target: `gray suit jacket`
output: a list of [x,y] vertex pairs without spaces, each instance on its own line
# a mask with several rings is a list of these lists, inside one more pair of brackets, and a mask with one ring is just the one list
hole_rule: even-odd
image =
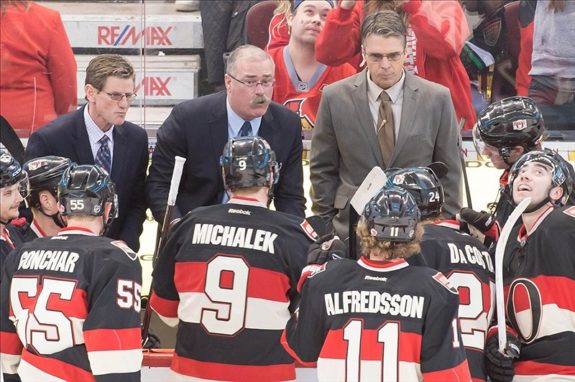
[[[366,69],[358,74],[330,85],[324,89],[312,137],[310,162],[311,194],[314,213],[325,216],[335,217],[334,224],[339,234],[347,238],[348,216],[348,202],[373,166],[385,168],[368,103]],[[401,120],[395,148],[389,167],[400,167],[424,166],[436,161],[443,161],[450,170],[441,180],[445,194],[445,213],[455,215],[462,207],[462,174],[460,144],[461,139],[449,90],[445,87],[406,73]]]

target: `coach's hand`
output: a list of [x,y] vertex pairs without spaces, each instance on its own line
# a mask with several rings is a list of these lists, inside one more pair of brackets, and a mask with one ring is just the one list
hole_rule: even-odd
[[496,330],[489,331],[485,347],[485,357],[487,373],[493,382],[511,382],[513,379],[515,374],[514,365],[514,360],[519,357],[521,345],[520,341],[511,329],[506,332],[507,336],[507,346],[503,354],[499,350],[498,337],[496,328],[492,328]]

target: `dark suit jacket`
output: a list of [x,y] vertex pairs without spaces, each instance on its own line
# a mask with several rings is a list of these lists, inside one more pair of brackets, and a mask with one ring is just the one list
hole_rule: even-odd
[[[175,156],[180,156],[186,158],[173,218],[181,216],[197,207],[217,204],[221,203],[224,192],[224,187],[219,159],[228,138],[228,125],[226,105],[226,93],[224,91],[181,103],[174,107],[170,115],[159,129],[157,135],[157,143],[153,156],[146,187],[147,200],[157,222],[163,222]],[[281,165],[279,181],[274,188],[274,202],[276,210],[303,217],[305,213],[305,199],[303,191],[302,149],[301,126],[297,114],[278,104],[272,102],[263,117],[259,130],[259,136],[267,140]]]
[[[123,125],[114,127],[113,135],[114,141],[112,171],[111,177],[115,184],[119,202],[119,217],[112,222],[106,233],[107,237],[124,240],[136,252],[139,248],[139,237],[142,231],[142,225],[145,218],[145,178],[149,158],[147,134],[144,129],[132,123],[126,121]],[[55,155],[69,158],[79,164],[95,164],[84,120],[84,106],[78,110],[60,117],[33,133],[28,142],[26,149],[26,160],[47,155]]]

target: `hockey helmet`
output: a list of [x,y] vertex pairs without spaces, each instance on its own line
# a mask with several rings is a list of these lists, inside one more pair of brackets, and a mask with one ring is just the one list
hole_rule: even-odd
[[380,241],[403,242],[411,242],[415,237],[417,224],[420,219],[420,212],[414,199],[408,191],[402,188],[395,186],[390,186],[382,189],[368,202],[364,209],[363,218],[371,235]]
[[0,188],[8,187],[17,184],[19,185],[19,191],[22,197],[26,198],[29,193],[29,186],[27,173],[23,169],[20,164],[8,151],[0,150]]
[[[559,154],[549,149],[545,149],[540,151],[532,151],[522,156],[510,169],[509,182],[510,186],[519,174],[521,168],[528,162],[540,162],[551,168],[552,176],[552,187],[561,187],[563,190],[563,195],[559,200],[551,202],[557,207],[565,205],[569,197],[573,190],[575,180],[573,178],[573,170],[570,164]],[[547,199],[541,204],[544,204],[549,200]],[[536,210],[541,206],[537,206]]]
[[96,165],[72,165],[65,170],[58,186],[58,198],[59,202],[63,208],[62,215],[66,216],[73,215],[80,215],[103,216],[105,209],[105,203],[111,202],[112,206],[107,223],[108,225],[118,214],[118,202],[114,184],[105,170]]
[[443,206],[444,200],[444,193],[443,188],[436,174],[429,167],[412,167],[403,169],[395,169],[392,171],[386,171],[387,179],[386,187],[397,186],[406,190],[413,196],[421,213],[422,219],[439,215]]
[[44,156],[27,161],[24,165],[24,169],[28,174],[30,185],[30,194],[27,199],[29,206],[36,208],[40,208],[39,195],[40,191],[49,191],[55,197],[57,197],[58,188],[62,175],[65,171],[72,163],[70,159],[57,156]]
[[[233,138],[228,141],[224,148],[222,156],[220,158],[224,183],[226,189],[235,189],[251,187],[270,187],[278,181],[280,167],[276,160],[275,153],[264,139],[256,136]],[[272,177],[270,182],[270,173]]]
[[482,154],[486,145],[492,146],[498,149],[503,159],[508,163],[510,151],[513,147],[520,146],[524,148],[526,152],[533,150],[541,140],[545,131],[545,127],[543,117],[533,100],[527,97],[514,96],[494,102],[479,113],[478,118],[473,130],[473,138],[478,154]]

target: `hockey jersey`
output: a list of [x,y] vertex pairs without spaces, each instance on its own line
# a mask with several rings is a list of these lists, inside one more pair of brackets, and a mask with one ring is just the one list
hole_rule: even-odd
[[2,280],[2,271],[4,264],[5,260],[8,255],[14,248],[14,244],[11,239],[8,229],[4,227],[0,227],[0,280]]
[[24,243],[34,240],[41,237],[46,237],[46,235],[38,224],[34,219],[31,223],[23,222],[20,224],[15,225],[11,223],[7,227],[13,240],[15,247],[18,247]]
[[491,322],[495,305],[495,297],[494,270],[492,259],[485,246],[476,239],[464,233],[459,231],[459,222],[451,220],[444,220],[424,225],[424,234],[421,244],[421,253],[406,260],[413,265],[426,265],[443,273],[453,287],[458,289],[459,295],[459,307],[458,314],[463,344],[465,348],[471,374],[474,381],[486,381],[486,373],[483,353],[487,330]]
[[363,257],[356,261],[345,259],[328,262],[308,279],[304,285],[298,314],[291,317],[282,336],[282,345],[295,357],[304,362],[317,362],[318,380],[323,381],[455,381],[470,381],[471,379],[457,323],[458,297],[457,290],[451,287],[443,274],[424,266],[412,267],[404,260],[392,262],[374,262]]
[[297,113],[300,116],[302,128],[304,135],[315,126],[316,117],[323,88],[327,85],[348,77],[355,74],[356,70],[348,63],[333,67],[320,64],[318,70],[309,83],[300,81],[290,57],[286,46],[268,51],[275,63],[275,81],[273,97],[273,101],[280,103]]
[[519,359],[515,363],[516,378],[521,381],[541,381],[564,380],[575,381],[575,293],[575,207],[550,208],[540,218],[529,233],[523,224],[517,224],[511,233],[505,251],[503,262],[503,270],[507,320],[519,335],[522,345]]
[[84,229],[71,227],[62,230],[59,235],[26,243],[6,259],[0,297],[0,326],[2,367],[6,381],[12,381],[17,373],[23,381],[49,381],[53,382],[70,381],[99,381],[114,382],[139,381],[142,360],[140,318],[141,267],[136,254],[122,242],[103,237],[99,237]]
[[228,204],[197,208],[191,212],[178,224],[170,235],[154,269],[153,293],[150,302],[152,307],[167,324],[178,325],[175,353],[171,366],[172,372],[182,381],[195,379],[237,381],[282,381],[295,379],[294,361],[281,346],[279,340],[283,329],[297,301],[296,286],[302,269],[305,265],[307,250],[316,234],[305,220],[279,212],[271,211],[253,199],[233,198]]

